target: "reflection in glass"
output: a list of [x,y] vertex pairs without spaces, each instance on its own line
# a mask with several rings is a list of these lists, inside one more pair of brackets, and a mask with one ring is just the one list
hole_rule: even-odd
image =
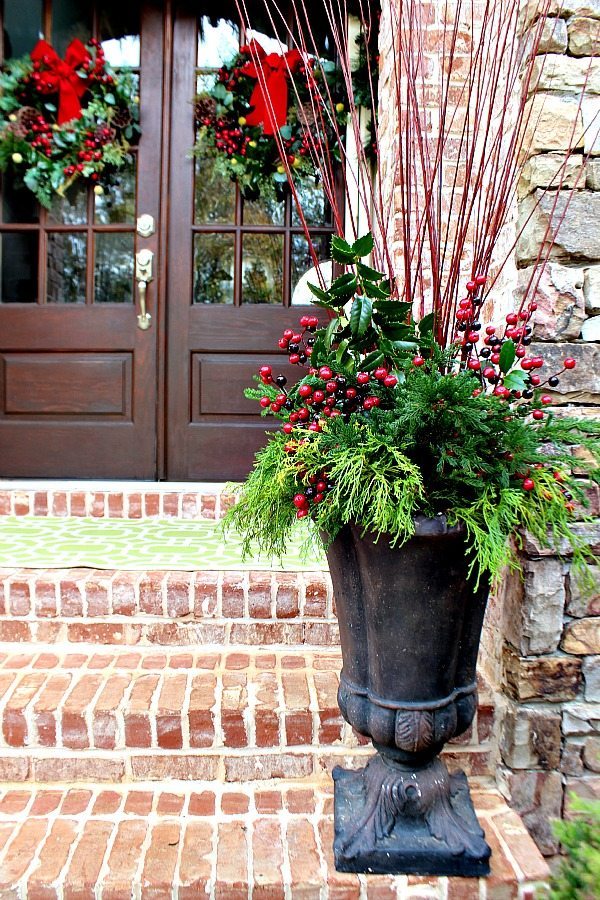
[[243,241],[242,274],[242,302],[257,304],[281,304],[283,296],[283,235],[245,234]]
[[102,42],[102,46],[105,52],[106,61],[114,68],[125,67],[139,67],[140,63],[140,39],[138,35],[126,35],[120,38],[104,40]]
[[243,219],[244,225],[273,225],[282,226],[284,223],[285,211],[285,202],[279,202],[272,198],[265,198],[261,197],[255,201],[244,201],[243,210]]
[[130,161],[111,178],[111,183],[100,196],[94,195],[94,222],[101,225],[114,224],[133,223],[135,219],[136,201],[136,186],[135,157]]
[[198,50],[197,65],[203,69],[218,68],[222,65],[228,63],[237,52],[239,47],[239,28],[230,21],[225,19],[219,19],[216,25],[211,24],[209,16],[202,16],[199,21],[198,38]]
[[223,224],[235,222],[235,185],[230,179],[224,179],[216,170],[214,158],[208,154],[195,160],[195,220],[196,224],[218,223]]
[[[307,242],[304,236],[293,235],[291,245],[292,265],[291,280],[292,304],[310,304],[312,300],[312,294],[306,286],[306,280],[319,286],[318,276],[314,269],[314,261],[309,251]],[[326,262],[320,267],[323,276],[327,282],[331,282],[330,242],[330,235],[313,236],[312,242],[317,254],[318,259]],[[308,273],[307,279],[302,277]]]
[[96,233],[95,238],[94,291],[94,302],[99,303],[134,303],[133,292],[134,254],[134,233]]
[[74,38],[78,38],[85,43],[90,39],[92,31],[92,4],[83,0],[54,0],[52,11],[52,45],[63,58],[67,47]]
[[48,217],[49,221],[61,224],[79,225],[87,223],[87,212],[88,190],[87,185],[81,180],[77,180],[68,190],[63,198],[57,194],[53,194],[52,206],[48,213]]
[[[308,224],[318,226],[328,226],[332,224],[331,208],[325,196],[322,184],[317,184],[311,179],[307,179],[300,183],[297,183],[296,188],[303,213]],[[292,201],[292,224],[298,227],[302,224],[294,201]]]
[[41,35],[42,25],[42,0],[19,0],[19,2],[5,2],[3,14],[4,40],[4,58],[19,57],[29,53]]
[[33,194],[24,186],[16,184],[9,174],[2,179],[2,216],[4,223],[39,223],[39,206]]
[[50,232],[48,236],[47,261],[47,303],[84,303],[86,292],[86,275],[87,235],[63,232]]
[[4,233],[0,235],[0,303],[36,303],[38,288],[38,237],[37,232],[21,232],[19,233]]
[[194,268],[193,303],[220,304],[232,304],[234,300],[234,236],[227,234],[195,234],[194,239]]
[[138,67],[140,63],[140,16],[138,3],[127,3],[120,0],[103,0],[98,11],[99,19],[98,27],[100,39],[106,55],[107,62],[114,67]]

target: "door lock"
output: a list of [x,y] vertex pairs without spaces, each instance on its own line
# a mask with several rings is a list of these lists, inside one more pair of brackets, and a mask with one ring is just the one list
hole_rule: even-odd
[[147,287],[149,283],[153,280],[153,263],[154,255],[152,251],[146,248],[142,248],[136,255],[136,278],[138,289],[140,314],[137,315],[138,327],[142,330],[148,330],[151,326],[151,316],[147,311],[146,303]]
[[149,214],[142,214],[137,219],[137,232],[139,236],[146,238],[152,236],[155,232],[155,225],[154,218]]

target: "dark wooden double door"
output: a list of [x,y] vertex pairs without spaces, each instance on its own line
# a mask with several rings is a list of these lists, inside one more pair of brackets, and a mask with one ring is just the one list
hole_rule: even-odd
[[[289,306],[294,286],[310,263],[302,228],[289,204],[245,203],[232,183],[220,180],[210,159],[192,159],[189,152],[194,142],[194,93],[234,51],[240,36],[235,20],[217,20],[213,4],[188,4],[90,2],[67,0],[4,0],[4,57],[26,53],[41,30],[62,55],[71,37],[99,36],[112,63],[132,66],[139,76],[142,134],[132,166],[109,193],[99,197],[90,190],[75,191],[49,211],[40,209],[5,179],[0,228],[0,477],[111,478],[214,480],[244,477],[264,436],[265,424],[242,392],[261,363],[278,365],[277,338],[298,316]],[[139,328],[140,300],[135,255],[145,250],[152,254],[152,279],[146,291],[151,327]],[[325,257],[331,227],[324,202],[317,193],[310,199],[316,238]]]

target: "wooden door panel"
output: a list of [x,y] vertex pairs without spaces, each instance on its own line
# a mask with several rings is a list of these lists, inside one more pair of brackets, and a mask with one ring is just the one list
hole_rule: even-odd
[[0,417],[31,415],[40,418],[67,416],[81,418],[110,417],[131,421],[132,404],[132,353],[103,354],[59,353],[19,354],[6,354],[2,356],[2,381],[0,385],[0,397],[4,399],[0,409]]

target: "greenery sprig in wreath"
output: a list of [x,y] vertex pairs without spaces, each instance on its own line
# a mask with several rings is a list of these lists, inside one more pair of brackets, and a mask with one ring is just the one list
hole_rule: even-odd
[[[282,164],[276,136],[277,131],[283,142],[292,175],[296,183],[318,178],[309,150],[310,146],[305,122],[314,122],[310,137],[314,141],[322,140],[336,152],[335,130],[330,120],[331,112],[319,114],[320,100],[312,85],[326,81],[339,128],[344,129],[347,112],[341,100],[339,74],[334,63],[328,60],[302,56],[297,50],[269,54],[254,40],[250,45],[243,46],[232,62],[219,70],[214,88],[196,97],[195,114],[198,136],[193,152],[197,157],[214,156],[219,173],[236,181],[247,199],[255,199],[261,195],[283,199],[288,181],[286,170]],[[305,77],[295,78],[296,91],[289,90],[289,73]]]
[[63,61],[47,41],[40,40],[28,57],[9,60],[0,74],[0,170],[9,172],[32,192],[43,206],[50,207],[54,193],[61,195],[79,178],[93,183],[98,194],[103,193],[113,174],[127,162],[131,144],[139,134],[139,101],[134,77],[128,72],[115,73],[106,63],[104,53],[99,41],[92,39],[85,45],[77,39],[69,44]]

